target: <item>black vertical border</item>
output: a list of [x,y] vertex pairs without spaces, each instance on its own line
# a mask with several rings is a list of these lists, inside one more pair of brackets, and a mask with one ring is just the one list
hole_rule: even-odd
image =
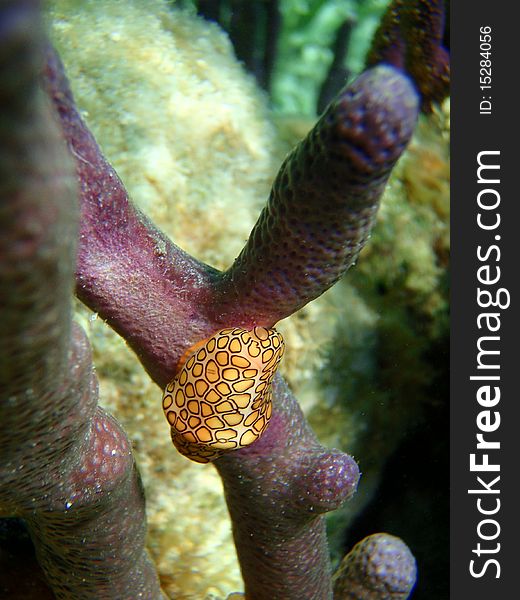
[[[502,1],[454,0],[451,4],[452,99],[451,168],[452,179],[451,198],[452,215],[451,220],[451,425],[451,599],[485,600],[520,597],[517,581],[519,576],[520,492],[520,378],[519,325],[520,233],[517,229],[517,216],[520,210],[520,172],[520,49],[520,27],[515,3]],[[477,415],[483,408],[476,402],[476,392],[480,384],[470,380],[470,375],[483,374],[477,370],[477,338],[484,333],[477,328],[477,287],[477,268],[485,263],[477,259],[477,246],[486,247],[494,243],[500,246],[500,262],[494,252],[488,264],[501,267],[501,280],[494,288],[502,287],[509,290],[511,303],[508,309],[492,309],[500,312],[499,350],[501,401],[494,410],[500,411],[500,426],[496,433],[485,436],[501,442],[501,450],[489,451],[489,460],[500,464],[500,473],[470,473],[469,454],[476,452]],[[477,182],[477,154],[487,150],[500,150],[500,184],[493,187],[500,192],[500,227],[492,232],[480,230],[477,224],[477,196],[482,187]],[[492,90],[480,90],[480,26],[492,28]],[[500,510],[496,515],[487,517],[477,510],[477,494],[468,494],[469,489],[478,488],[477,475],[488,481],[500,474],[499,494],[482,494],[482,507],[496,506],[495,498],[500,498]],[[494,518],[500,523],[500,536],[492,541],[478,540],[477,525],[484,518]],[[476,559],[475,570],[481,571],[487,558],[496,558],[500,564],[500,577],[496,578],[496,565],[488,565],[482,578],[471,577],[469,570],[470,560]],[[491,96],[492,115],[479,115],[479,104],[483,96]],[[500,552],[477,556],[473,551],[480,541],[482,548],[493,549],[500,542]],[[487,525],[481,530],[490,535],[493,525]]]

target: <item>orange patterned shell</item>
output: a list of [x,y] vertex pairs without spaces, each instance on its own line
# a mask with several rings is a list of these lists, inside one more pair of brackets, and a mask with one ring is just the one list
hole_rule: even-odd
[[181,454],[197,462],[207,463],[227,452],[245,447],[257,440],[267,427],[271,416],[271,383],[284,351],[283,337],[275,330],[256,327],[251,330],[233,328],[221,330],[201,344],[197,344],[188,356],[174,379],[167,385],[163,397],[163,408],[171,429],[173,443]]

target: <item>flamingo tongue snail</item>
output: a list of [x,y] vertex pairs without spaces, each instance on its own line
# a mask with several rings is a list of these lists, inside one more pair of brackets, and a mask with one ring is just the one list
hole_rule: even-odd
[[256,327],[250,330],[231,328],[221,330],[206,340],[193,346],[179,362],[180,368],[176,376],[166,387],[163,397],[163,409],[171,428],[172,441],[180,453],[196,462],[206,463],[214,460],[226,452],[246,447],[258,439],[268,426],[272,410],[272,397],[271,383],[284,351],[283,338],[276,330]]

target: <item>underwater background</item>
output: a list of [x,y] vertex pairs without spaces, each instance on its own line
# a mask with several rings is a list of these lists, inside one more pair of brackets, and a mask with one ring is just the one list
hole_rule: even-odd
[[[284,0],[276,3],[280,17],[276,27],[262,8],[251,31],[251,12],[233,20],[232,2],[137,0],[50,0],[45,13],[50,36],[63,61],[79,109],[103,151],[123,181],[133,201],[181,248],[218,269],[226,269],[239,253],[268,196],[273,177],[288,151],[310,130],[324,106],[345,83],[363,70],[365,53],[388,1]],[[449,150],[449,99],[421,118],[412,142],[391,176],[372,236],[354,268],[327,293],[278,325],[286,341],[286,354],[280,368],[322,444],[352,453],[363,475],[354,499],[326,517],[334,568],[358,539],[380,530],[403,537],[418,561],[418,584],[411,597],[424,600],[448,598],[448,528]],[[149,549],[156,564],[165,593],[181,600],[221,600],[243,588],[220,478],[213,468],[194,464],[174,451],[160,405],[161,393],[122,339],[78,301],[75,314],[89,334],[100,384],[100,403],[121,421],[132,442],[146,493]],[[275,51],[267,31],[276,31]]]

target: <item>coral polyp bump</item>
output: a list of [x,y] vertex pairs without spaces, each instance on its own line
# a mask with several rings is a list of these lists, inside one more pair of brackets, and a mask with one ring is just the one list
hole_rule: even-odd
[[221,330],[206,340],[193,346],[180,361],[180,369],[175,377],[166,387],[163,397],[163,409],[171,428],[172,441],[180,453],[196,462],[205,463],[215,460],[227,452],[246,447],[258,439],[268,426],[272,411],[272,396],[271,383],[284,351],[283,337],[275,330],[261,327],[251,329],[231,328]]

